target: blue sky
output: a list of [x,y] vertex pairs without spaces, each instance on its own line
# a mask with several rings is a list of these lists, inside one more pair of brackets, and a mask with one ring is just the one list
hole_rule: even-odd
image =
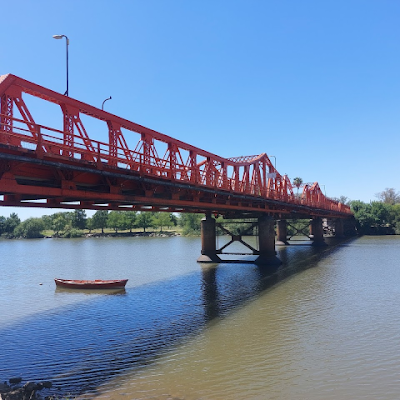
[[[69,36],[69,96],[100,108],[104,99],[113,96],[104,106],[107,111],[224,157],[266,153],[276,157],[277,169],[291,178],[298,176],[306,182],[318,181],[329,197],[346,196],[353,200],[376,201],[376,193],[388,188],[400,191],[399,172],[400,126],[400,2],[395,0],[343,0],[327,1],[301,0],[185,0],[108,1],[72,0],[65,2],[20,0],[2,3],[2,39],[0,45],[0,74],[10,73],[57,91],[65,93],[65,41],[51,38],[55,33]],[[37,107],[34,117],[38,123],[62,123],[61,115]],[[43,214],[44,210],[0,207],[0,216],[16,211],[22,219]],[[96,131],[88,134],[96,139]],[[46,210],[50,214],[59,210]]]

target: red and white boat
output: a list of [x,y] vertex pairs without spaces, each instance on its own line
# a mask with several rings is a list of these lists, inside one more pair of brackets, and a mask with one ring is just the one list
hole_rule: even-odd
[[118,280],[70,280],[55,278],[55,282],[57,287],[74,289],[121,289],[125,288],[126,282],[127,284],[128,279]]

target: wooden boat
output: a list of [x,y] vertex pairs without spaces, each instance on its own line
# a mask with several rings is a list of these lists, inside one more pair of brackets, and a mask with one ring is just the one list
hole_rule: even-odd
[[55,278],[55,282],[57,287],[65,288],[78,289],[123,289],[127,283],[128,279],[118,280],[70,280]]

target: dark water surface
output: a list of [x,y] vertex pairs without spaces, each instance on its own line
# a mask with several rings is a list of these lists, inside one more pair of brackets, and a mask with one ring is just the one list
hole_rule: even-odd
[[[0,382],[17,375],[27,380],[52,380],[55,386],[52,393],[102,399],[343,399],[400,399],[400,237],[364,237],[322,248],[306,246],[289,246],[276,248],[284,265],[276,269],[259,268],[251,264],[221,264],[217,267],[196,264],[200,249],[200,238],[167,238],[117,238],[14,240],[0,240],[0,270],[2,285],[0,307]],[[54,277],[77,279],[130,279],[125,291],[104,293],[78,292],[55,289]]]

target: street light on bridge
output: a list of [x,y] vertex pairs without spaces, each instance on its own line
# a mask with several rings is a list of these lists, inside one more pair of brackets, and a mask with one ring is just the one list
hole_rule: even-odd
[[112,99],[111,95],[110,97],[104,100],[102,104],[102,110],[104,110],[104,106],[105,102]]
[[66,92],[63,94],[67,96],[68,96],[68,54],[69,38],[65,35],[53,35],[53,38],[56,39],[60,39],[65,38],[66,40],[66,85],[67,83]]

